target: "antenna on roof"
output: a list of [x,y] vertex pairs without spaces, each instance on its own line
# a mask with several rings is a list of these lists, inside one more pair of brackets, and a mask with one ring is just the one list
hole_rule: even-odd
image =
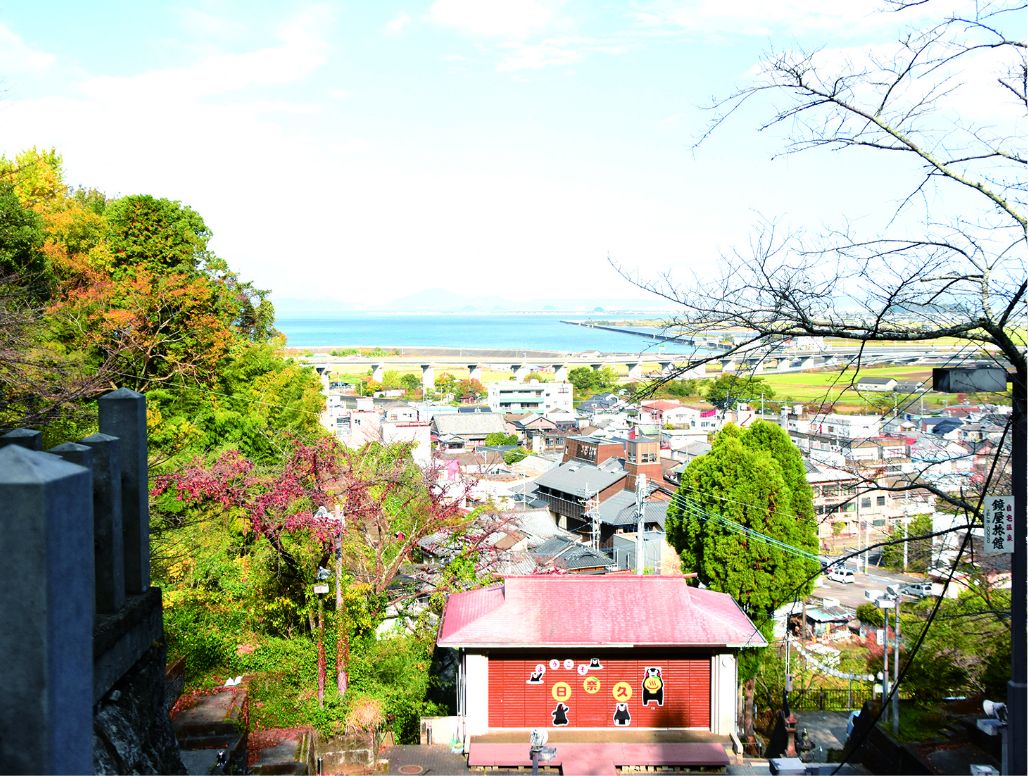
[[599,520],[598,499],[599,492],[591,493],[587,483],[585,491],[586,496],[585,511],[585,516],[591,517],[591,538],[590,542],[591,546],[594,550],[599,551],[600,541],[600,524]]
[[647,479],[645,474],[638,474],[636,482],[637,487],[636,494],[637,531],[636,538],[636,571],[637,575],[644,575],[644,519],[645,501],[647,486]]

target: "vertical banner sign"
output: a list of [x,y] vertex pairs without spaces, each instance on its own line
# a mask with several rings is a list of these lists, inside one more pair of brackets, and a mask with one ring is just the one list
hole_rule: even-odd
[[1014,498],[1010,496],[996,496],[987,499],[984,517],[984,554],[989,555],[1008,554],[1013,552],[1014,544]]

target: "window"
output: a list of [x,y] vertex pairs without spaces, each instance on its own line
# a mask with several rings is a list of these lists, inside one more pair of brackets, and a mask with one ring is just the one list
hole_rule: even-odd
[[861,508],[865,509],[869,509],[871,506],[871,497],[865,497],[861,499]]
[[876,501],[877,506],[885,506],[886,501],[886,497],[883,495],[881,496],[877,496]]

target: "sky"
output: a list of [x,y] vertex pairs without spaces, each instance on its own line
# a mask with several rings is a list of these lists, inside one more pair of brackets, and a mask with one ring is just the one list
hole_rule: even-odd
[[735,0],[451,0],[282,3],[228,0],[0,2],[0,154],[54,146],[63,156],[66,182],[118,195],[146,193],[181,201],[199,211],[214,234],[211,248],[276,301],[330,300],[342,310],[359,310],[439,289],[462,298],[637,300],[645,297],[613,269],[608,258],[645,278],[710,271],[723,253],[748,245],[758,225],[769,220],[807,226],[876,217],[884,199],[901,196],[879,186],[893,172],[880,160],[819,153],[783,156],[784,130],[757,131],[769,107],[742,110],[697,148],[695,144],[711,120],[711,101],[753,81],[761,58],[773,50],[822,48],[825,56],[864,52],[895,41],[900,22],[870,0]]

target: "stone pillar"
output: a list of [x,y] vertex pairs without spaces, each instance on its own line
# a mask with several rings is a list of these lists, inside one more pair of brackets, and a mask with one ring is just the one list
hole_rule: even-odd
[[525,364],[518,364],[513,367],[514,380],[517,382],[523,382],[528,374],[532,371],[531,365]]
[[0,447],[4,447],[10,445],[16,445],[30,450],[41,451],[42,447],[42,441],[41,432],[34,430],[22,428],[18,428],[6,433],[0,437]]
[[107,394],[98,401],[100,433],[119,438],[121,450],[121,476],[125,585],[127,595],[143,593],[150,588],[150,561],[149,544],[147,434],[145,395],[123,388]]
[[469,371],[469,379],[481,381],[483,374],[483,367],[479,364],[468,364],[467,367]]
[[641,362],[627,362],[628,372],[628,377],[633,380],[639,380],[643,378],[643,374]]
[[376,381],[381,383],[384,378],[384,365],[379,363],[380,364],[372,364],[372,379]]
[[435,379],[434,370],[430,364],[421,364],[422,374],[422,385],[423,389],[426,393],[431,390],[435,390],[434,381]]
[[91,571],[92,501],[90,471],[55,456],[12,445],[0,450],[0,555],[0,663],[4,668],[4,689],[0,699],[0,773],[93,773],[93,599]]
[[554,369],[555,381],[560,382],[567,382],[569,369],[567,364],[555,364]]
[[659,361],[658,364],[660,368],[660,372],[661,376],[666,376],[669,372],[669,371],[673,366],[673,362],[669,361]]
[[89,447],[93,453],[94,541],[95,550],[96,598],[98,613],[113,613],[120,610],[125,604],[125,579],[124,534],[122,508],[120,441],[115,437],[106,434],[98,433],[80,440],[80,444]]
[[[90,569],[90,575],[94,580],[93,584],[95,585],[95,565],[96,557],[95,548],[97,543],[96,528],[98,504],[96,502],[96,478],[94,470],[94,451],[89,447],[79,443],[67,442],[49,449],[49,453],[60,457],[68,462],[82,467],[90,471],[91,487],[93,497],[91,501],[94,551],[92,554],[85,552],[85,548],[82,548],[83,562],[88,562]],[[94,605],[94,612],[97,611]]]

